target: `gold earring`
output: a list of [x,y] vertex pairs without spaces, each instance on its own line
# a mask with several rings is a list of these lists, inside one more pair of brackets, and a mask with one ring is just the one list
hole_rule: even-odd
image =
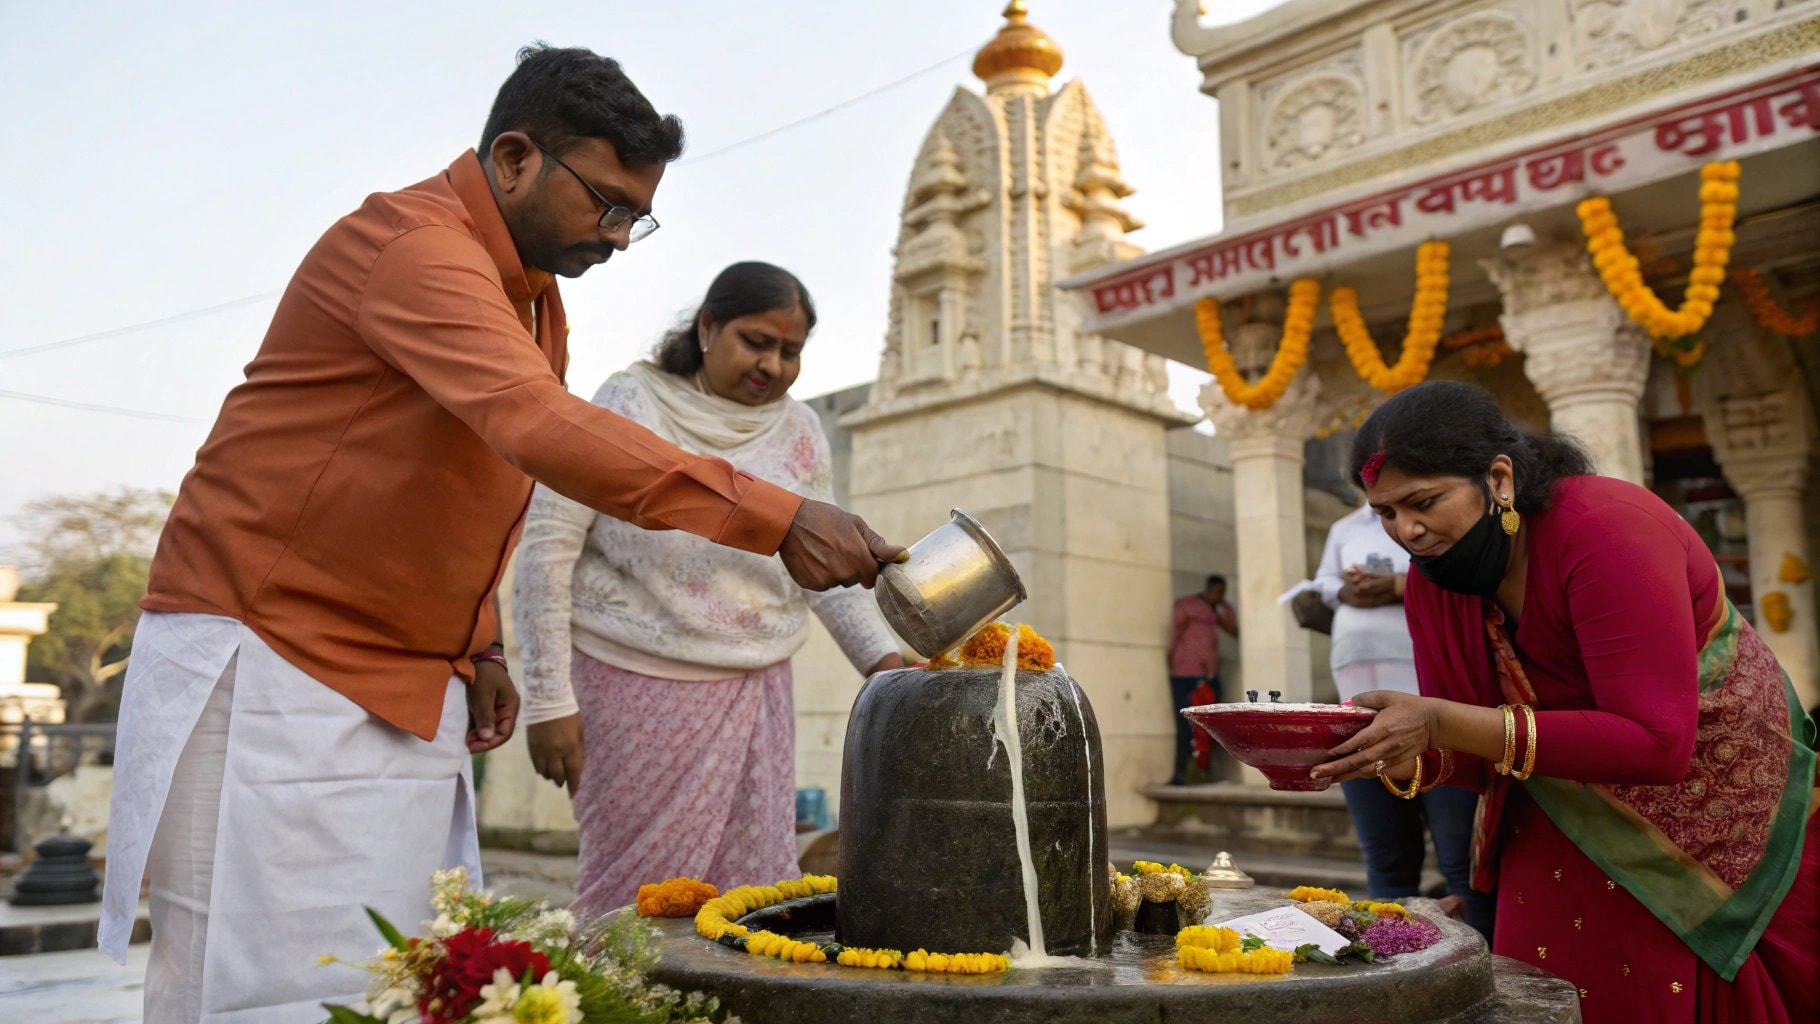
[[1500,516],[1500,524],[1504,532],[1509,536],[1514,536],[1519,530],[1521,519],[1520,514],[1515,510],[1513,501],[1507,495],[1499,495],[1497,501],[1498,506],[1503,510]]

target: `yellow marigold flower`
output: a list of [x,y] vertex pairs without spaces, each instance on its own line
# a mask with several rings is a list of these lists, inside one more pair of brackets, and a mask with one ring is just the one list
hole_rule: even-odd
[[1348,904],[1352,902],[1343,891],[1307,886],[1298,886],[1287,893],[1287,898],[1297,902],[1328,901],[1343,904]]
[[1409,915],[1407,910],[1400,904],[1392,902],[1377,902],[1365,901],[1356,905],[1372,912],[1381,917],[1391,917],[1399,919],[1407,919]]
[[925,971],[927,964],[928,954],[921,948],[906,955],[904,966],[906,970],[920,972]]
[[1236,951],[1240,949],[1242,938],[1237,932],[1231,929],[1217,926],[1202,926],[1198,925],[1182,929],[1176,935],[1176,946],[1206,949],[1217,951]]
[[928,970],[935,972],[944,972],[948,970],[950,958],[948,955],[940,953],[930,953],[927,958]]

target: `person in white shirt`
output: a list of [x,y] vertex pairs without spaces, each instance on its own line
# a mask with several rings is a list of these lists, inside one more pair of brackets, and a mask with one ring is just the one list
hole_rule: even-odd
[[[682,532],[641,532],[539,486],[533,497],[517,562],[513,613],[521,652],[522,710],[532,760],[539,773],[569,790],[581,830],[576,911],[587,917],[630,903],[640,884],[684,875],[727,889],[796,876],[792,657],[806,640],[813,609],[855,667],[867,674],[904,664],[871,595],[858,588],[806,594],[777,559],[719,547]],[[804,495],[832,499],[832,466],[828,443],[814,412],[789,396],[816,315],[810,297],[795,276],[771,264],[748,262],[731,265],[715,279],[698,311],[664,339],[653,362],[639,362],[607,379],[593,400],[689,451],[723,457],[736,468]]]
[[[1330,665],[1342,701],[1375,689],[1419,694],[1411,640],[1401,602],[1409,554],[1388,535],[1370,505],[1363,505],[1332,524],[1314,583],[1326,604],[1334,610]],[[1490,939],[1495,905],[1491,896],[1471,890],[1471,837],[1478,796],[1464,789],[1441,785],[1411,801],[1394,797],[1375,777],[1341,783],[1366,862],[1368,886],[1373,897],[1390,898],[1418,895],[1425,854],[1424,826],[1433,838],[1438,862],[1449,892],[1463,903],[1466,920]]]

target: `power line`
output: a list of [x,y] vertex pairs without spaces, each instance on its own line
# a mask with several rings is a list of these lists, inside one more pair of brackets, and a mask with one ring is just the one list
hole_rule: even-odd
[[[977,48],[971,46],[894,80],[817,112],[711,151],[678,161],[677,167],[706,161],[766,140],[870,99],[937,70],[961,58],[973,54]],[[193,320],[274,297],[282,293],[281,288],[206,307],[93,333],[27,347],[0,351],[0,359],[19,357],[112,338],[156,327]],[[42,401],[79,408],[84,406],[42,397],[0,391],[0,397]],[[94,411],[109,411],[136,416],[136,411],[96,406]],[[160,419],[164,414],[143,414]]]
[[152,328],[197,319],[220,312],[272,298],[280,294],[282,290],[278,289],[239,298],[212,306],[196,309],[93,333],[27,347],[0,351],[0,359],[23,356],[111,338]]
[[0,389],[0,399],[10,399],[84,411],[106,413],[156,421],[186,423],[209,423],[206,419],[181,415],[107,405],[81,402],[53,397]]
[[874,97],[943,67],[962,57],[971,56],[977,49],[976,45],[965,49],[862,94],[850,98],[818,112],[705,153],[679,160],[675,166],[684,166],[705,161],[760,142]]

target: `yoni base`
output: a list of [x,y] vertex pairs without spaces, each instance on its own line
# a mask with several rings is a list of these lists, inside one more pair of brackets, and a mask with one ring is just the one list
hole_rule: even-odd
[[[1120,933],[1110,956],[981,976],[923,974],[819,964],[797,964],[756,957],[699,938],[688,919],[656,922],[663,936],[663,955],[651,976],[668,986],[705,991],[750,1024],[950,1024],[959,1020],[1015,1024],[1150,1024],[1160,1020],[1236,1020],[1263,1024],[1578,1024],[1578,995],[1569,983],[1518,962],[1491,956],[1477,932],[1440,914],[1433,901],[1409,900],[1405,904],[1443,929],[1437,945],[1372,965],[1297,965],[1286,978],[1201,974],[1178,966],[1171,936]],[[1284,904],[1279,891],[1216,891],[1208,921],[1217,922]]]

